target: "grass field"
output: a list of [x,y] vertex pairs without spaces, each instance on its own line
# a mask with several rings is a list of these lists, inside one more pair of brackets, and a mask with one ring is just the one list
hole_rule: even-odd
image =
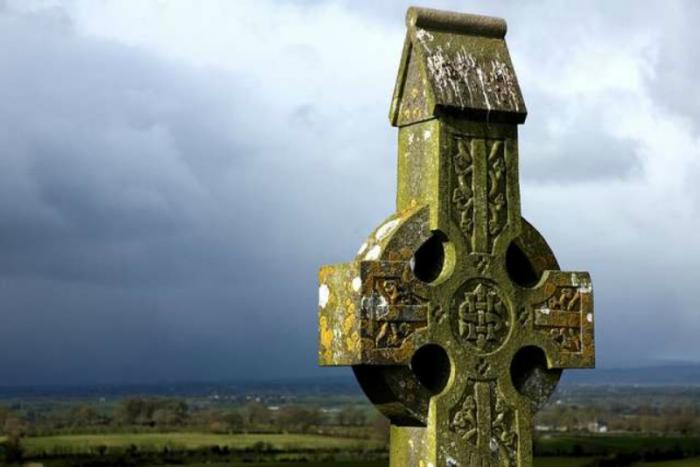
[[212,446],[227,447],[231,449],[242,449],[251,448],[257,443],[267,443],[277,449],[285,450],[290,449],[338,449],[349,450],[372,449],[380,447],[376,442],[363,440],[300,434],[241,434],[223,435],[200,433],[142,433],[136,434],[67,435],[24,438],[22,443],[28,455],[60,453],[88,453],[101,446],[108,448],[125,448],[132,445],[144,450],[160,450],[166,447],[173,449],[193,449]]
[[[387,462],[379,461],[372,462],[329,462],[279,463],[229,464],[210,463],[204,464],[190,465],[187,467],[388,467]],[[558,457],[552,458],[535,459],[534,467],[584,467],[590,463],[592,459],[588,458],[571,458]],[[696,467],[700,466],[700,459],[688,459],[688,460],[651,463],[646,463],[634,464],[634,467]],[[152,466],[155,467],[164,467],[162,466]]]
[[[361,462],[353,461],[351,462],[314,462],[292,463],[246,463],[242,464],[222,463],[191,464],[187,467],[286,467],[388,467],[387,461],[377,461]],[[535,463],[535,467],[583,467],[591,460],[586,458],[575,459],[569,458],[551,458],[547,459],[538,459]],[[673,463],[667,467],[676,467]],[[678,466],[687,467],[682,464]],[[163,467],[162,465],[152,467]]]
[[700,438],[695,437],[651,436],[618,435],[598,436],[565,436],[559,435],[555,437],[541,437],[538,441],[538,449],[546,454],[571,455],[573,448],[578,449],[581,454],[589,455],[599,455],[607,453],[636,453],[643,451],[662,450],[672,448],[678,448],[686,452],[696,452],[700,442]]
[[534,463],[535,467],[582,467],[587,465],[593,460],[590,458],[573,458],[555,457],[550,458],[543,458],[535,459]]
[[[188,464],[187,467],[388,467],[388,463],[385,461],[379,461],[357,462],[358,461],[344,462],[341,461],[337,462],[314,462],[266,463],[216,463],[194,464]],[[174,466],[167,466],[160,465],[151,467],[176,467]]]
[[[360,462],[354,461],[352,462],[315,462],[293,463],[247,463],[243,464],[219,463],[195,464],[187,466],[189,467],[387,467],[388,463],[384,461]],[[589,458],[548,458],[546,459],[536,459],[535,463],[535,467],[583,467],[592,460]],[[677,466],[674,464],[669,464],[662,467],[687,467],[684,463]],[[155,467],[164,467],[162,466],[152,466]],[[687,464],[689,466],[694,464]]]
[[[237,450],[250,449],[260,442],[279,450],[339,450],[356,451],[381,448],[376,442],[354,439],[313,435],[291,434],[243,434],[223,435],[200,433],[176,433],[101,434],[97,435],[68,435],[24,438],[22,443],[28,457],[45,455],[86,454],[94,453],[100,447],[115,450],[126,449],[134,445],[139,451],[148,452],[159,451],[166,447],[175,450],[188,450],[216,446]],[[584,449],[599,452],[606,449],[616,452],[634,452],[642,446],[649,447],[661,447],[675,444],[683,446],[696,444],[698,439],[680,438],[656,438],[611,436],[607,437],[565,437],[541,440],[549,448],[560,449],[564,453],[575,443]],[[386,467],[387,463],[382,461],[366,462],[313,462],[277,464],[269,463],[225,463],[187,464],[191,466],[210,467],[271,467],[275,466],[294,467]],[[583,467],[591,462],[592,457],[543,457],[535,460],[535,467]],[[636,466],[663,467],[700,467],[700,458],[678,461],[633,464]]]
[[696,467],[700,466],[700,458],[693,458],[695,459],[690,459],[671,461],[666,461],[650,463],[642,463],[634,464],[633,467],[641,466],[650,467]]

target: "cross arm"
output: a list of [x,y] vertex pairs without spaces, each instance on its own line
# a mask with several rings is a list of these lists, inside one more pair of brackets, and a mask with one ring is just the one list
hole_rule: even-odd
[[321,365],[349,365],[370,364],[387,365],[408,364],[415,348],[416,337],[428,326],[429,294],[428,287],[413,276],[409,263],[405,261],[356,261],[349,263],[323,267],[319,274],[319,308],[320,336],[319,360]]
[[527,299],[528,307],[524,310],[532,335],[532,340],[545,350],[550,368],[591,368],[595,366],[593,293],[590,275],[586,272],[550,271],[545,272],[538,285],[532,291]]

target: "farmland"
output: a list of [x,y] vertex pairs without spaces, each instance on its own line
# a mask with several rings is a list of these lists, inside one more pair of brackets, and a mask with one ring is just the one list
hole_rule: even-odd
[[[276,465],[318,467],[327,465],[377,467],[386,465],[388,454],[388,423],[356,390],[341,386],[297,388],[270,386],[236,388],[208,385],[203,387],[129,388],[120,393],[100,388],[87,390],[83,393],[22,394],[15,392],[0,400],[0,458],[11,464],[33,463],[51,467],[82,465],[119,465],[264,466]],[[564,386],[538,416],[534,450],[538,467],[605,465],[677,467],[700,464],[700,388],[578,387]]]
[[[386,452],[378,441],[306,434],[216,434],[175,432],[171,433],[138,433],[42,436],[25,438],[23,445],[25,458],[45,462],[49,465],[61,466],[79,459],[98,459],[111,460],[129,458],[137,465],[147,465],[149,461],[161,466],[168,458],[180,465],[232,466],[243,462],[247,466],[267,466],[283,464],[288,467],[299,465],[309,467],[331,465],[344,465],[343,459],[353,459],[349,465],[372,467],[386,466]],[[644,453],[658,455],[683,457],[698,452],[700,441],[696,438],[640,436],[555,436],[538,442],[536,449],[540,453],[535,466],[544,467],[567,466],[593,466],[596,459],[618,459],[619,463],[609,465],[655,465],[662,467],[700,465],[696,459],[661,461],[646,463],[629,456]],[[369,456],[375,457],[375,461],[359,461]]]
[[176,432],[171,433],[108,434],[90,435],[62,435],[25,438],[23,445],[26,453],[29,457],[44,456],[65,453],[79,454],[92,453],[99,449],[116,450],[134,447],[141,451],[184,450],[191,450],[210,447],[227,448],[231,450],[251,450],[264,445],[266,449],[278,451],[307,450],[334,450],[357,451],[365,449],[382,449],[381,444],[375,441],[360,440],[356,439],[315,435],[291,434],[234,434],[228,435],[218,434]]

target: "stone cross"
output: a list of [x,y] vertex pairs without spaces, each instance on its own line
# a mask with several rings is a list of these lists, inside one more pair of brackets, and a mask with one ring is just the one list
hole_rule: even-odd
[[[588,272],[562,272],[542,235],[520,215],[517,125],[525,121],[526,109],[505,43],[506,24],[502,19],[410,8],[407,17],[408,29],[390,113],[391,123],[399,128],[397,210],[367,238],[351,263],[322,267],[319,276],[319,358],[321,365],[350,365],[369,399],[391,420],[391,467],[421,466],[532,466],[532,415],[554,390],[563,369],[594,367],[593,294]],[[571,223],[576,218],[573,212],[552,213]]]

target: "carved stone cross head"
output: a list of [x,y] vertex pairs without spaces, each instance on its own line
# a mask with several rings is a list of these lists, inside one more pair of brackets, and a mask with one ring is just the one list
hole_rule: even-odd
[[517,125],[525,121],[526,110],[504,40],[506,25],[501,19],[410,8],[407,17],[408,30],[390,114],[392,124],[399,127],[399,146],[397,210],[367,238],[351,263],[321,267],[319,279],[320,364],[325,365],[350,365],[370,400],[391,420],[391,466],[532,466],[532,421],[534,412],[553,392],[563,369],[594,367],[593,297],[590,276],[585,272],[562,272],[544,238],[520,214]]

